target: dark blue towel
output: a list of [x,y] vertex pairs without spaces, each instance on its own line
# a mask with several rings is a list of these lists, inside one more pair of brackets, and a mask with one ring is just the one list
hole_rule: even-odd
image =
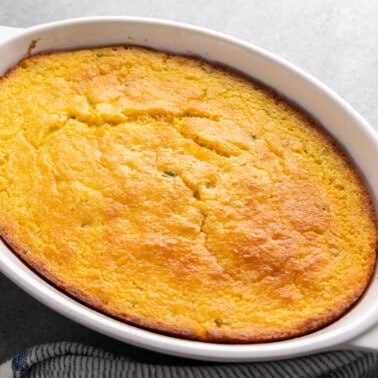
[[134,360],[125,356],[117,356],[102,350],[76,343],[60,342],[61,343],[39,345],[30,348],[0,366],[0,378],[26,377],[51,378],[70,377],[74,378],[95,377],[115,378],[122,377],[148,378],[152,377],[161,378],[211,378],[220,377],[251,378],[310,377],[327,377],[334,378],[340,377],[360,378],[358,377],[378,378],[378,354],[353,351],[330,352],[283,361],[230,364],[214,363],[186,360],[170,365],[166,360],[161,364],[156,363],[152,364]]

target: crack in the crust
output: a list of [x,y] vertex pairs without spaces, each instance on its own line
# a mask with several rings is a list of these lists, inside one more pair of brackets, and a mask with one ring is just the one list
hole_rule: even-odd
[[233,153],[222,148],[216,143],[202,139],[199,135],[193,136],[188,133],[185,133],[182,129],[178,129],[176,130],[180,133],[183,138],[191,140],[198,146],[205,149],[209,151],[211,151],[219,156],[229,158],[232,156],[239,156],[239,154]]
[[206,248],[206,246],[208,235],[204,230],[204,228],[207,218],[207,214],[205,212],[201,211],[201,213],[203,216],[202,221],[200,225],[200,231],[205,237],[205,243],[204,241],[205,246]]
[[[187,180],[182,176],[180,176],[180,177],[182,181],[192,192],[193,197],[198,201],[199,201],[203,202],[200,191]],[[206,222],[207,217],[207,213],[201,209],[199,207],[198,209],[202,215],[202,219],[200,225],[199,224],[200,232],[205,236],[205,240],[204,245],[206,247],[207,238],[207,234],[204,230],[204,226]]]
[[71,121],[79,122],[90,128],[95,128],[107,125],[115,127],[129,123],[148,124],[154,122],[164,122],[169,124],[185,139],[190,140],[198,146],[214,153],[222,157],[229,158],[232,156],[239,156],[242,151],[247,151],[248,149],[239,143],[232,143],[241,150],[240,153],[234,151],[230,151],[219,142],[206,139],[198,135],[193,135],[183,127],[183,121],[190,117],[206,119],[215,122],[219,122],[221,116],[211,114],[204,111],[199,111],[195,109],[188,109],[178,112],[171,112],[163,111],[159,108],[153,109],[142,109],[138,110],[132,109],[126,109],[112,117],[104,114],[72,114],[66,118],[66,120],[59,125],[52,127],[45,131],[39,143],[32,143],[35,148],[42,146],[47,142],[51,135],[63,128]]
[[[208,242],[209,234],[204,230],[208,217],[207,212],[199,207],[196,207],[200,212],[202,216],[202,219],[199,225],[200,234],[198,234],[203,236],[203,246],[207,252],[214,260],[215,265],[220,269],[223,275],[234,281],[236,280],[232,273],[227,270],[219,260],[217,254],[212,251],[208,248]],[[180,175],[182,181],[192,192],[194,197],[197,201],[204,202],[198,189],[182,176]]]
[[[107,124],[113,127],[124,124],[128,122],[143,123],[147,124],[153,122],[166,122],[174,127],[184,139],[190,140],[198,146],[214,153],[219,156],[228,158],[232,156],[239,156],[240,154],[233,152],[231,152],[224,148],[217,142],[212,141],[202,138],[198,135],[194,136],[189,133],[184,131],[182,125],[183,120],[188,117],[194,117],[206,119],[217,122],[219,121],[219,116],[191,110],[177,113],[171,112],[169,113],[151,109],[147,111],[146,110],[134,111],[129,114],[125,111],[120,114],[121,120],[118,117],[114,118],[110,118],[102,116],[96,119],[88,119],[88,117],[84,115],[77,115],[73,118],[78,122],[81,122],[85,124],[89,127],[98,127]],[[238,145],[241,150],[246,150]]]
[[278,151],[277,150],[267,138],[265,141],[265,142],[270,152],[274,154],[276,156],[277,160],[278,163],[281,168],[283,173],[286,174],[287,170],[287,168],[283,161],[282,156],[282,154]]

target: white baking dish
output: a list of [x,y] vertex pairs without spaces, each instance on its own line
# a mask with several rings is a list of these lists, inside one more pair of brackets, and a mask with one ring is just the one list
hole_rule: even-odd
[[[364,176],[373,197],[375,207],[378,213],[378,135],[359,114],[337,95],[317,80],[296,67],[274,55],[252,45],[215,32],[191,26],[159,20],[136,18],[107,17],[69,20],[23,29],[0,27],[0,75],[20,60],[25,54],[48,50],[67,49],[112,44],[136,44],[183,54],[195,55],[230,66],[270,86],[313,115],[339,142],[348,152]],[[378,272],[377,268],[367,291],[353,309],[336,322],[312,334],[289,340],[263,344],[237,345],[214,344],[184,340],[158,334],[128,325],[89,308],[54,288],[22,263],[5,245],[0,243],[0,270],[23,289],[46,305],[85,326],[124,342],[164,353],[192,358],[219,361],[251,361],[280,359],[315,353],[326,350],[355,349],[378,351]]]

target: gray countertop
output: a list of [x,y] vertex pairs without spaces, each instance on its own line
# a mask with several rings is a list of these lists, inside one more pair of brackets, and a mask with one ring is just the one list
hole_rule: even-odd
[[[231,1],[217,0],[164,0],[156,1],[140,0],[136,2],[125,0],[92,1],[84,0],[78,1],[0,0],[0,25],[24,28],[38,24],[63,19],[87,16],[114,15],[155,17],[189,23],[217,30],[247,41],[271,51],[299,66],[322,81],[338,93],[348,102],[378,130],[378,106],[377,102],[378,84],[378,2],[370,0],[311,0],[307,1],[293,0],[275,0],[259,1],[235,0]],[[61,316],[33,299],[0,274],[0,362],[32,345],[62,340],[77,341],[100,346],[114,352],[129,353],[136,358],[140,357],[170,361],[168,358],[134,348],[93,332]]]

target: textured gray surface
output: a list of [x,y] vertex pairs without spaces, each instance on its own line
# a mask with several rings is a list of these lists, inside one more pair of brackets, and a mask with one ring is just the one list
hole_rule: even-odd
[[[106,15],[139,16],[154,17],[179,21],[214,29],[245,40],[278,54],[312,74],[336,91],[353,106],[378,130],[378,2],[371,0],[311,0],[307,1],[295,0],[276,0],[258,1],[236,0],[230,1],[218,0],[165,0],[155,1],[141,0],[137,2],[125,0],[90,1],[86,0],[77,1],[9,0],[0,0],[0,25],[19,27],[25,27],[66,18]],[[153,361],[157,358],[154,354],[141,351],[92,332],[66,319],[40,304],[24,293],[0,273],[0,362],[34,344],[62,340],[80,341],[101,346],[116,352],[127,351],[136,357],[147,354]],[[169,358],[159,357],[160,362]]]

